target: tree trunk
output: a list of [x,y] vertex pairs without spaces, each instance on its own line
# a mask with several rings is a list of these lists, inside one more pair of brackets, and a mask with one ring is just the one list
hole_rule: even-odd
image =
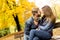
[[21,24],[20,26],[17,14],[15,18],[14,14],[13,16],[16,23],[18,32],[21,31]]

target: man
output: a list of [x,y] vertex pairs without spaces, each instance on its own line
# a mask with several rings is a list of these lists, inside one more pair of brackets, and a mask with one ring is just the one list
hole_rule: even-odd
[[55,23],[55,17],[52,12],[51,8],[47,5],[42,8],[43,12],[44,15],[42,15],[46,17],[44,18],[39,22],[41,22],[38,28],[39,28],[39,30],[35,30],[35,29],[30,31],[29,38],[29,40],[50,40],[52,36],[52,31],[54,27]]
[[24,36],[24,40],[28,40],[29,38],[30,31],[33,29],[37,29],[38,27],[38,26],[40,19],[41,13],[39,9],[40,8],[33,8],[32,11],[33,16],[28,19],[25,24]]

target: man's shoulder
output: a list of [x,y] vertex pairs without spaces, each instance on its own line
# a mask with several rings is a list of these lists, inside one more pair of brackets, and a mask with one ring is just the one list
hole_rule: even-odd
[[32,22],[33,22],[33,17],[31,17],[25,22],[29,24]]

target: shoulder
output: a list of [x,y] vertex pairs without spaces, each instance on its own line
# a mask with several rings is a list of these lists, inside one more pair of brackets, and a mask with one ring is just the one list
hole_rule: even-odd
[[33,23],[33,17],[31,17],[24,23],[31,24],[32,21]]

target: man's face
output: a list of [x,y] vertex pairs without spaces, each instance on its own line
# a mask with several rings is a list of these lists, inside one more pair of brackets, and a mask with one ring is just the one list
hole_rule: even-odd
[[39,9],[37,13],[35,13],[35,20],[38,21],[41,15],[41,13]]

